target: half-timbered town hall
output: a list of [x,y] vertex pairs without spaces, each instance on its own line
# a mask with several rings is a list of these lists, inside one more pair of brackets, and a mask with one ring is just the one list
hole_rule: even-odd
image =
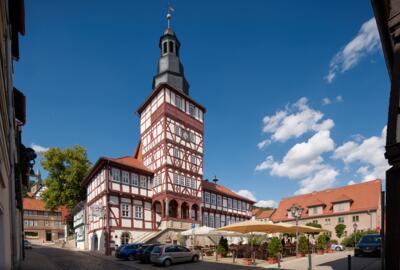
[[216,180],[212,182],[203,179],[204,137],[204,123],[205,107],[190,96],[189,85],[184,74],[184,69],[179,57],[181,45],[170,25],[171,14],[167,15],[168,26],[159,41],[160,57],[156,74],[153,78],[152,88],[148,97],[137,110],[140,117],[140,141],[134,155],[117,158],[101,157],[97,162],[84,182],[87,192],[86,219],[86,240],[90,250],[99,250],[110,256],[117,246],[130,242],[175,242],[177,236],[176,232],[202,225],[213,227],[218,227],[251,218],[251,208],[254,202],[218,184]]

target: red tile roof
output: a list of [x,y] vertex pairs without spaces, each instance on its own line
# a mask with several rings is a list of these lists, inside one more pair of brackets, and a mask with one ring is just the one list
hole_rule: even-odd
[[234,192],[226,187],[223,186],[212,182],[210,182],[207,180],[203,180],[202,182],[202,186],[204,191],[208,191],[235,198],[241,200],[246,201],[250,203],[255,203],[255,202]]
[[[50,210],[49,209],[45,208],[45,202],[42,200],[31,198],[26,198],[28,197],[24,198],[23,199],[23,209],[26,210],[46,211],[50,211]],[[61,220],[63,221],[69,217],[70,215],[70,210],[65,206],[61,206],[53,210],[51,210],[53,212],[61,212]]]
[[109,160],[116,163],[127,166],[144,171],[149,173],[153,173],[153,171],[147,168],[144,164],[142,160],[134,158],[135,157],[129,156],[123,156],[125,157],[115,158],[109,158],[105,157],[104,159]]
[[271,217],[276,210],[276,209],[265,210],[257,208],[252,210],[252,214],[257,218],[255,219],[260,219],[271,218]]
[[288,211],[294,204],[299,205],[304,208],[301,218],[309,217],[307,209],[312,206],[315,206],[315,202],[319,201],[325,204],[323,210],[323,214],[317,216],[332,215],[333,213],[333,204],[336,203],[351,200],[350,209],[348,212],[340,212],[343,213],[372,210],[376,210],[379,208],[382,184],[380,179],[371,181],[337,188],[329,189],[302,195],[284,198],[280,201],[279,206],[273,216],[273,221],[279,221],[290,220],[287,215]]

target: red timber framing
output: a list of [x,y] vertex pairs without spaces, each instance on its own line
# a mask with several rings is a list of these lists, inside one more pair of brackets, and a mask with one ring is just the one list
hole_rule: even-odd
[[[88,217],[89,225],[88,233],[92,233],[98,231],[103,231],[105,239],[105,252],[107,256],[115,249],[111,246],[114,242],[110,235],[117,230],[155,231],[155,220],[152,219],[153,216],[150,212],[150,219],[146,220],[145,208],[145,203],[148,203],[151,212],[152,200],[152,190],[148,188],[152,181],[153,176],[153,172],[142,168],[138,168],[123,164],[117,159],[113,159],[102,157],[97,162],[88,176],[82,184],[89,190],[89,186],[96,182],[96,176],[100,173],[105,173],[105,187],[93,197],[88,196],[87,207],[87,212],[93,204],[97,204],[101,200],[104,206],[104,217],[94,221]],[[123,200],[129,200],[130,209],[130,213],[129,217],[122,217],[121,205]],[[141,219],[136,219],[134,213],[135,207],[139,201],[142,208]],[[112,174],[112,168],[120,170],[119,181],[113,181]],[[122,183],[122,171],[129,173],[129,184]],[[133,186],[131,180],[132,173],[138,175],[138,186]],[[146,178],[146,188],[140,186],[140,180],[142,176]],[[130,226],[123,226],[122,219],[130,219]],[[141,220],[141,226],[135,226],[135,220]],[[150,228],[146,227],[146,223],[151,223]],[[101,222],[103,226],[98,226]]]
[[[204,116],[205,109],[191,98],[181,92],[174,89],[168,85],[161,85],[155,90],[143,105],[139,108],[138,113],[147,112],[142,122],[146,121],[150,116],[150,125],[143,125],[145,128],[141,131],[142,153],[144,164],[153,170],[155,177],[160,180],[153,187],[153,220],[158,216],[161,220],[174,220],[199,223],[201,218],[201,206],[202,202],[201,185],[203,173],[203,151],[204,147],[203,134],[203,123],[199,120],[187,113],[186,107],[187,101],[195,105],[201,112]],[[172,97],[169,93],[170,102],[166,100],[168,90],[181,97],[183,107],[179,108],[170,103]],[[152,106],[153,100],[157,98],[157,106],[150,115],[147,106]],[[160,100],[158,93],[164,90],[162,100]],[[174,180],[174,175],[180,179],[177,183]],[[157,214],[156,209],[162,210]],[[178,155],[174,154],[174,151],[178,151]],[[196,219],[192,220],[192,213]]]

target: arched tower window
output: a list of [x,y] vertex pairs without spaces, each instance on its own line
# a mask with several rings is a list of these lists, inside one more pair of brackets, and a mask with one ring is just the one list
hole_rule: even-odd
[[166,54],[167,52],[167,42],[164,42],[163,45],[163,54]]
[[173,41],[169,41],[169,51],[170,53],[174,53],[174,42]]

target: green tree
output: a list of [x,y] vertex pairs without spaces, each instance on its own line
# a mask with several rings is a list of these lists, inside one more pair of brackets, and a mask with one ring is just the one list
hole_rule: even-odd
[[342,224],[339,224],[335,226],[335,228],[336,236],[340,239],[343,235],[346,228],[346,225]]
[[91,166],[91,164],[87,157],[86,149],[78,145],[74,146],[63,150],[59,148],[52,148],[43,154],[43,159],[41,162],[42,167],[48,172],[48,176],[46,180],[46,189],[42,195],[46,208],[53,209],[61,205],[64,205],[71,209],[86,197],[86,189],[80,184],[88,174]]
[[281,253],[282,249],[282,245],[281,242],[278,237],[272,237],[271,241],[269,242],[267,247],[268,257],[272,257],[277,258],[280,251]]
[[304,253],[304,254],[308,253],[308,244],[309,246],[308,240],[305,235],[301,235],[299,239],[299,245],[298,243],[299,252]]

